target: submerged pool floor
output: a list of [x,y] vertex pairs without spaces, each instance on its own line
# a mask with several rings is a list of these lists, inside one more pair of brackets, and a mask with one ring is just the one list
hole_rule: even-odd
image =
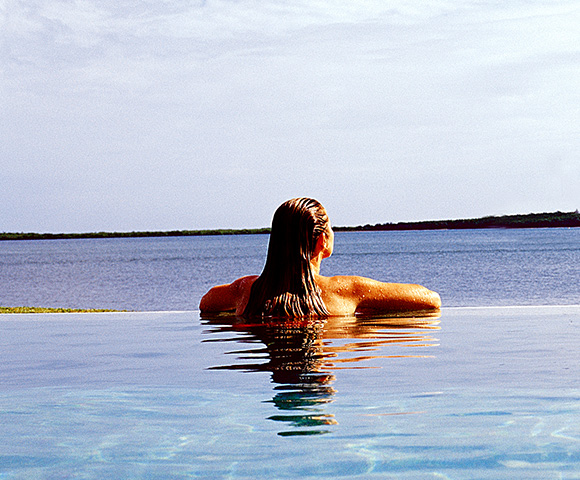
[[464,308],[444,309],[439,318],[394,318],[336,319],[325,322],[288,322],[282,325],[250,325],[223,317],[200,319],[199,312],[0,315],[0,479],[150,479],[227,478],[231,479],[320,478],[579,479],[580,473],[580,368],[579,363],[580,306],[560,307]]

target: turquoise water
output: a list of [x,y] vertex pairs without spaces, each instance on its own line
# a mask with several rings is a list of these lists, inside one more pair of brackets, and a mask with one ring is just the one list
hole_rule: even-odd
[[273,478],[430,478],[565,479],[580,478],[580,402],[578,349],[580,306],[556,307],[446,308],[439,317],[339,319],[331,321],[258,326],[235,322],[230,318],[200,318],[197,312],[42,315],[0,315],[0,479],[83,479],[218,478],[242,479]]

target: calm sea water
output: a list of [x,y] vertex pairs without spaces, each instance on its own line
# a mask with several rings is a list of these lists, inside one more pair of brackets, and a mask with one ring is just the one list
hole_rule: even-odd
[[[263,267],[268,241],[267,235],[197,237],[15,241],[0,242],[0,306],[21,306],[105,308],[147,311],[197,309],[201,296],[213,285],[229,282],[242,275],[259,273]],[[413,232],[340,232],[336,234],[334,255],[323,263],[322,273],[326,275],[357,274],[385,281],[419,283],[439,292],[445,306],[486,306],[580,304],[580,229],[545,229],[501,230],[484,230]]]

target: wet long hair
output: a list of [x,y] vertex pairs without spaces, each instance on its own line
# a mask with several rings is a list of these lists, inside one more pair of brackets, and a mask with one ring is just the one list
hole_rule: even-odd
[[261,274],[252,286],[248,302],[243,314],[244,317],[282,317],[325,316],[329,314],[321,297],[321,292],[315,281],[310,262],[320,235],[328,229],[329,221],[325,210],[319,202],[310,198],[295,198],[285,202],[276,211],[273,218],[266,262]]

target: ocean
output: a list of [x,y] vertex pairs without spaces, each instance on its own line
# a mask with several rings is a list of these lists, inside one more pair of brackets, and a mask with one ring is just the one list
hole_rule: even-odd
[[[213,285],[228,283],[241,276],[260,273],[266,256],[268,235],[228,235],[222,236],[3,241],[0,245],[0,305],[75,308],[102,308],[141,311],[196,310],[202,295]],[[444,306],[580,305],[580,229],[557,229],[495,229],[383,232],[336,232],[334,255],[322,263],[322,275],[361,275],[388,282],[418,283],[440,293]]]

